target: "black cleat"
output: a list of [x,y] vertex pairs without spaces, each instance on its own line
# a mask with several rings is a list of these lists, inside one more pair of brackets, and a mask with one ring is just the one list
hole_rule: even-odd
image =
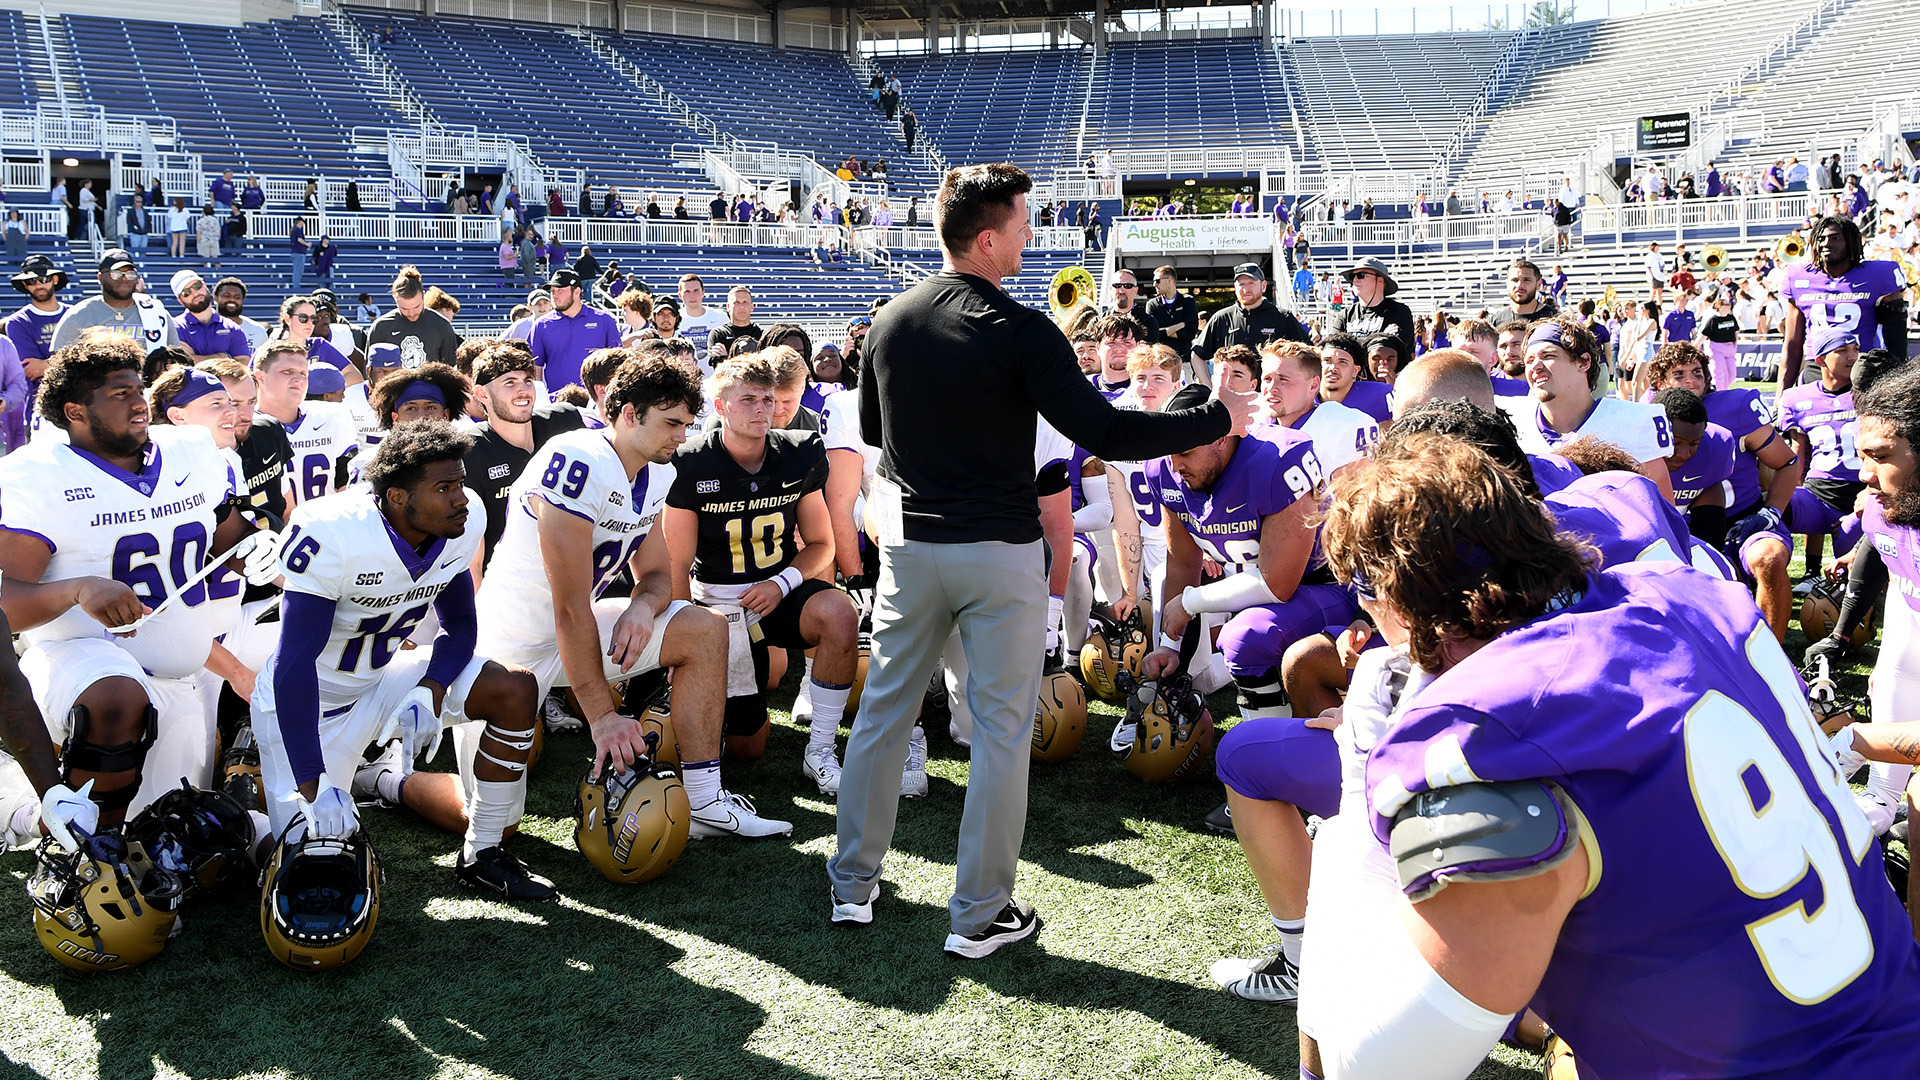
[[456,861],[455,880],[465,887],[495,894],[504,899],[515,901],[536,902],[550,901],[559,894],[551,881],[531,872],[525,865],[498,844],[478,851],[472,862]]
[[1231,838],[1236,836],[1234,824],[1231,815],[1230,804],[1224,802],[1207,814],[1203,822],[1206,829],[1215,834]]

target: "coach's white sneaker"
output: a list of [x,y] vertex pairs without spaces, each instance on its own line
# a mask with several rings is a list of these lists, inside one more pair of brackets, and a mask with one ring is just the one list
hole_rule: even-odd
[[738,836],[746,838],[758,838],[789,835],[792,830],[792,823],[760,817],[751,802],[743,796],[729,793],[723,789],[713,801],[691,811],[690,839],[702,839],[720,836]]
[[916,725],[910,737],[908,754],[904,767],[901,786],[901,796],[907,798],[922,798],[928,793],[929,785],[926,764],[928,755],[926,735],[924,729]]
[[830,922],[837,924],[852,924],[863,925],[872,923],[874,902],[878,894],[878,889],[864,901],[855,901],[843,900],[830,885]]
[[828,744],[820,747],[809,746],[803,755],[802,772],[816,783],[821,795],[837,797],[839,789],[842,769],[834,745]]
[[1271,1003],[1292,1003],[1298,998],[1298,969],[1285,955],[1277,943],[1269,954],[1254,958],[1234,958],[1218,960],[1211,965],[1210,974],[1219,985],[1233,995],[1248,1000]]

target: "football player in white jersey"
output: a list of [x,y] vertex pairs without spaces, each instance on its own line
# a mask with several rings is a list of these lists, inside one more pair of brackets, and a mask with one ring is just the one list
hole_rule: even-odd
[[259,390],[258,411],[281,421],[293,452],[288,467],[288,503],[295,504],[333,492],[348,483],[347,464],[359,449],[358,431],[351,415],[340,403],[306,401],[309,359],[305,346],[282,340],[267,343],[255,359],[254,371]]
[[1673,441],[1664,410],[1655,405],[1608,396],[1595,400],[1593,394],[1605,363],[1591,331],[1572,316],[1559,316],[1534,325],[1528,334],[1526,378],[1533,388],[1529,398],[1499,398],[1500,407],[1512,413],[1523,448],[1530,454],[1550,454],[1562,441],[1587,434],[1619,446],[1641,463],[1640,471],[1657,485],[1669,502],[1674,498],[1665,458],[1671,454]]
[[[144,352],[129,340],[95,335],[53,354],[41,387],[38,408],[68,439],[37,441],[0,461],[0,570],[5,583],[0,603],[29,646],[21,663],[54,742],[61,744],[61,779],[76,789],[92,779],[91,795],[109,825],[186,780],[202,788],[209,782],[212,722],[192,687],[219,633],[200,573],[213,553],[231,550],[254,528],[229,505],[238,479],[205,430],[149,426],[139,373]],[[126,626],[151,612],[154,616],[130,636],[109,637],[102,628]],[[23,762],[49,757],[50,745],[28,748]]]
[[[399,738],[409,768],[423,746],[431,759],[444,726],[475,720],[487,723],[474,760],[462,763],[468,825],[454,874],[458,883],[513,900],[544,901],[556,895],[552,883],[534,874],[501,846],[504,830],[520,818],[525,798],[525,769],[537,719],[537,679],[474,654],[478,628],[469,563],[484,534],[484,510],[464,486],[464,460],[472,438],[443,422],[418,422],[391,431],[362,470],[367,483],[305,502],[293,512],[278,551],[285,584],[278,646],[261,671],[251,705],[270,817],[284,843],[309,835],[338,840],[360,829],[353,798],[346,790],[368,744]],[[431,648],[401,649],[432,609],[441,626]]]
[[[672,596],[671,568],[664,531],[654,527],[675,475],[671,456],[686,440],[703,402],[696,376],[668,359],[656,356],[628,360],[615,372],[603,402],[611,425],[562,433],[543,445],[512,487],[506,507],[508,521],[480,591],[482,652],[533,670],[541,700],[554,685],[569,684],[591,726],[598,770],[609,756],[622,773],[647,752],[640,722],[617,711],[610,684],[665,667],[673,671],[671,709],[692,816],[691,835],[764,837],[791,833],[791,823],[761,818],[747,799],[725,792],[720,783],[721,734],[726,690],[727,625],[723,616]],[[599,597],[622,565],[630,566],[635,584],[631,597]]]
[[1342,469],[1366,456],[1379,437],[1379,424],[1369,415],[1336,402],[1320,402],[1318,396],[1322,370],[1321,356],[1308,345],[1283,341],[1268,345],[1261,353],[1265,419],[1268,423],[1301,431],[1313,439],[1314,449],[1331,482],[1341,476]]
[[[1114,537],[1121,569],[1122,595],[1110,605],[1115,618],[1128,619],[1144,594],[1160,597],[1167,549],[1162,509],[1146,485],[1144,462],[1115,462],[1108,465],[1115,482],[1129,497],[1114,504]],[[1182,362],[1177,352],[1165,345],[1137,346],[1126,362],[1131,381],[1128,392],[1114,402],[1116,407],[1131,407],[1158,412],[1182,384]],[[1158,639],[1157,603],[1147,617],[1148,639]]]

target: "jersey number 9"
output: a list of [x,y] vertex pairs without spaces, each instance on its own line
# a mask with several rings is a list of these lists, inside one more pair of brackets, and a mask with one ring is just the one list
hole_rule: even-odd
[[560,453],[551,456],[548,464],[541,477],[542,485],[568,499],[578,498],[583,491],[589,472],[587,464],[582,461],[573,461]]

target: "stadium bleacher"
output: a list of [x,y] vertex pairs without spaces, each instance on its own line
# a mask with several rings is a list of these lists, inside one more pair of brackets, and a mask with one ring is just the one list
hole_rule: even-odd
[[1084,48],[971,53],[936,57],[914,56],[887,59],[883,70],[902,79],[905,103],[914,107],[918,121],[954,164],[1008,160],[1026,167],[1048,167],[1070,150],[1071,124],[1063,122],[1063,110],[1073,101],[1090,56]]
[[1284,81],[1278,57],[1266,41],[1257,39],[1215,40],[1114,44],[1096,76],[1087,139],[1088,148],[1115,148],[1297,145],[1292,119],[1287,112],[1284,94],[1274,92]]
[[1299,81],[1306,122],[1311,126],[1319,162],[1330,171],[1407,171],[1428,167],[1437,159],[1513,35],[1498,33],[1439,33],[1293,39],[1285,45]]

